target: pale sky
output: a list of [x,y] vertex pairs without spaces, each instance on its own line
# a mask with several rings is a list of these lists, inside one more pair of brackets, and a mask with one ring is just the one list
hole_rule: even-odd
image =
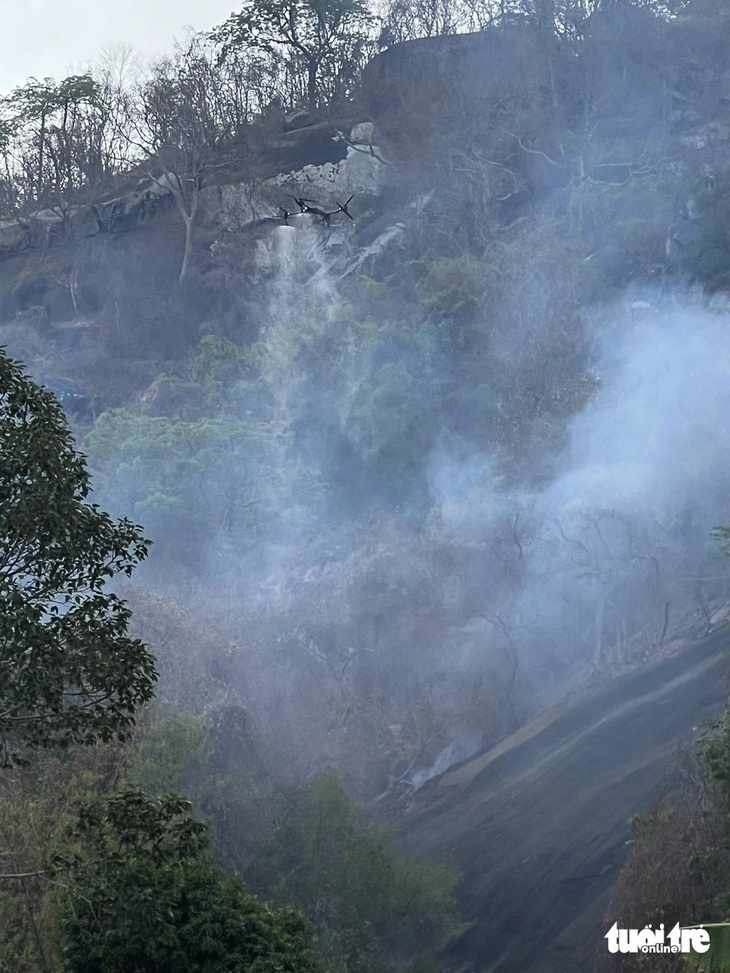
[[127,44],[145,58],[171,52],[174,37],[183,38],[186,27],[207,30],[221,23],[241,5],[236,0],[0,0],[0,97],[32,76],[39,78],[47,76],[59,79],[77,71],[83,63],[96,61],[103,48],[118,44]]

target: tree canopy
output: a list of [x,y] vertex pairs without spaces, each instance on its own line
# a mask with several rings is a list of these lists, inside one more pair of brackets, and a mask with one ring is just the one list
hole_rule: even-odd
[[361,60],[372,18],[361,0],[246,0],[240,12],[231,16],[215,33],[215,37],[223,46],[223,53],[242,47],[259,49],[273,55],[284,50],[303,64],[306,77],[306,99],[311,109],[320,103],[320,80],[326,68],[334,65],[336,77],[342,75],[348,65]]
[[74,835],[85,847],[75,862],[59,861],[59,868],[72,878],[61,927],[61,943],[64,973],[114,973],[143,970],[152,973],[224,973],[244,969],[250,973],[316,973],[320,968],[312,949],[312,927],[292,909],[274,909],[247,893],[238,878],[228,876],[203,853],[208,840],[205,826],[188,816],[189,803],[172,796],[155,801],[134,790],[84,808]]
[[129,576],[149,548],[138,527],[127,520],[116,521],[89,500],[91,485],[84,457],[77,452],[62,409],[53,395],[30,380],[19,366],[0,349],[0,660],[0,762],[5,765],[24,759],[21,752],[28,747],[56,748],[124,738],[134,723],[134,710],[152,697],[156,674],[153,658],[141,642],[128,636],[129,611],[121,597],[106,589],[107,582],[119,573]]

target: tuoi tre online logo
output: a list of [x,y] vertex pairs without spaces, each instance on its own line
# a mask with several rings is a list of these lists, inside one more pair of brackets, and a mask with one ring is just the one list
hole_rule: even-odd
[[680,927],[678,923],[665,935],[664,923],[653,929],[649,924],[641,930],[619,928],[615,922],[605,936],[609,952],[614,953],[706,953],[710,947],[710,932],[703,928],[692,928]]

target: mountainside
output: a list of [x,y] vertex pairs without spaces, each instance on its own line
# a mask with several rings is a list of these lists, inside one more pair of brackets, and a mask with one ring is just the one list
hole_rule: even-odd
[[[216,851],[259,892],[305,909],[308,869],[287,858],[285,836],[318,853],[301,821],[316,819],[322,801],[345,834],[346,800],[327,775],[336,770],[354,800],[394,822],[414,856],[443,855],[464,872],[460,895],[470,927],[442,953],[451,969],[557,972],[587,967],[602,939],[604,894],[619,870],[628,817],[658,794],[667,755],[721,701],[730,569],[715,529],[728,522],[730,411],[730,37],[725,7],[697,1],[677,11],[651,1],[546,4],[503,4],[479,32],[417,37],[390,11],[401,32],[339,51],[340,61],[264,63],[272,45],[228,62],[211,38],[199,38],[157,67],[129,98],[142,98],[135,124],[150,141],[94,184],[73,150],[101,101],[51,101],[52,115],[29,115],[0,186],[12,204],[0,226],[0,342],[62,401],[93,473],[95,502],[144,526],[153,552],[126,592],[139,634],[157,655],[161,675],[157,719],[187,741],[185,713],[204,737],[185,782],[212,826]],[[340,921],[331,954],[353,973],[381,973],[377,959],[344,960],[348,907],[339,914],[323,886],[310,910],[316,922]],[[416,953],[411,928],[399,954],[390,925],[378,947],[402,968]],[[227,45],[252,28],[244,18]]]

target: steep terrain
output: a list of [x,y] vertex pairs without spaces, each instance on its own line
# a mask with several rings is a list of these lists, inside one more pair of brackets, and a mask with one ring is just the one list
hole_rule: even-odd
[[470,927],[447,952],[453,969],[510,973],[569,973],[609,968],[603,937],[609,926],[607,894],[625,857],[629,817],[648,807],[661,793],[672,751],[691,740],[699,723],[720,713],[727,699],[726,683],[730,653],[730,634],[724,629],[643,672],[626,675],[586,698],[571,699],[541,715],[494,748],[481,753],[430,782],[414,798],[403,833],[406,846],[414,855],[441,855],[464,872],[460,895]]
[[[394,45],[373,58],[344,101],[287,115],[273,99],[264,118],[245,118],[244,137],[208,145],[204,173],[186,181],[198,208],[187,237],[180,175],[163,164],[168,145],[90,200],[17,214],[0,224],[0,340],[61,398],[88,453],[98,502],[143,524],[155,545],[130,597],[139,633],[160,656],[162,706],[188,710],[205,730],[224,784],[200,775],[194,784],[228,863],[273,895],[281,878],[264,861],[267,829],[281,826],[261,795],[287,795],[332,767],[362,803],[407,810],[404,841],[414,855],[442,854],[463,870],[462,900],[472,924],[444,960],[459,969],[565,973],[587,967],[602,941],[602,899],[621,861],[627,818],[659,792],[666,756],[720,700],[725,644],[722,632],[669,659],[669,650],[711,631],[728,590],[728,563],[711,531],[728,520],[730,414],[730,201],[727,42],[710,17],[666,18],[661,5],[609,3],[571,24],[514,15],[477,34],[421,38]],[[192,59],[180,101],[203,63]],[[256,817],[254,838],[240,825]]]

